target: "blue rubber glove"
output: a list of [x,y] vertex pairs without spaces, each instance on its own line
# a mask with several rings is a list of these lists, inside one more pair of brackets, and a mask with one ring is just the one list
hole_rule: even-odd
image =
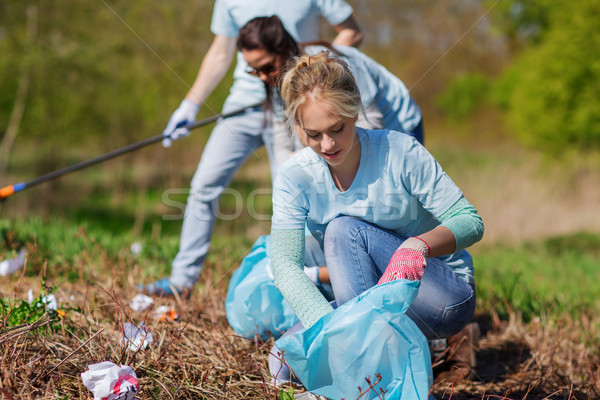
[[171,146],[172,141],[180,139],[189,135],[189,130],[182,127],[194,122],[200,106],[191,101],[184,99],[178,108],[174,111],[163,133],[164,140],[162,141],[163,147],[167,148]]

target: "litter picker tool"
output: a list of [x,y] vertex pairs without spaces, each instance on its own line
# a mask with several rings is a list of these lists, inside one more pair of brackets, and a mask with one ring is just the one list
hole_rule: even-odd
[[[37,185],[57,178],[67,174],[99,163],[157,142],[162,141],[165,137],[161,134],[104,154],[89,160],[83,161],[72,165],[49,173],[36,178],[29,181],[7,186],[0,188],[0,201],[16,193]],[[211,123],[219,119],[237,115],[249,109],[260,106],[263,103],[256,103],[230,112],[219,114],[188,124],[184,128],[191,130]]]

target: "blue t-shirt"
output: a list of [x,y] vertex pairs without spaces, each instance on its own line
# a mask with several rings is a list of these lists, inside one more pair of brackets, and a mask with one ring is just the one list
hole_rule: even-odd
[[[325,229],[330,221],[341,215],[356,217],[385,229],[391,230],[405,238],[416,236],[431,230],[440,224],[438,218],[462,197],[462,193],[429,152],[413,138],[390,130],[368,130],[357,128],[361,147],[361,156],[358,171],[349,189],[343,192],[337,189],[331,176],[327,163],[310,148],[303,149],[282,165],[274,183],[272,229],[304,229],[305,224],[322,246]],[[462,250],[456,253],[438,258],[447,262],[452,268],[460,270],[472,269],[472,259],[466,251]]]
[[[344,21],[352,15],[352,7],[344,0],[295,0],[291,1],[263,0],[216,0],[211,23],[211,31],[216,35],[228,37],[236,37],[239,31],[247,22],[256,17],[278,15],[286,29],[296,41],[301,42],[319,40],[319,20],[322,15],[331,25],[336,25]],[[265,96],[264,83],[257,77],[253,77],[245,71],[247,65],[241,53],[237,52],[237,63],[234,73],[234,82],[231,88],[229,97],[226,101],[226,108],[237,108],[252,104],[263,100]]]
[[[411,97],[409,91],[401,80],[381,65],[354,47],[342,46],[333,47],[343,55],[342,59],[347,62],[356,81],[361,97],[361,101],[365,107],[374,104],[382,115],[382,127],[386,129],[409,132],[413,130],[421,121],[421,112],[417,104]],[[307,46],[304,50],[306,54],[313,55],[327,49],[321,46]]]

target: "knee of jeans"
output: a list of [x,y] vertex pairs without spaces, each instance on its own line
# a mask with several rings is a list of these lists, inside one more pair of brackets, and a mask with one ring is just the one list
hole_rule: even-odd
[[226,188],[222,185],[217,185],[195,184],[193,181],[188,196],[188,202],[204,203],[209,202],[216,202],[223,193]]
[[358,221],[356,218],[347,216],[340,216],[332,220],[331,220],[327,226],[324,237],[324,241],[340,238],[349,238],[353,236],[354,232],[353,228],[358,225]]
[[355,218],[346,216],[341,216],[330,221],[325,231],[324,238],[324,247],[326,255],[330,251],[335,251],[336,248],[347,248],[347,243],[352,240],[354,235],[352,227],[356,225],[357,220]]
[[206,192],[219,187],[224,187],[223,183],[215,177],[205,173],[201,173],[198,170],[190,182],[190,193],[201,193]]

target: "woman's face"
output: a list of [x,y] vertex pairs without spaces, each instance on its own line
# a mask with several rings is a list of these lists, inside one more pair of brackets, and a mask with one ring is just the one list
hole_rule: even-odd
[[247,71],[251,75],[259,77],[264,82],[271,86],[276,86],[280,73],[285,61],[281,56],[271,53],[270,53],[263,49],[256,49],[252,50],[242,50],[242,53],[249,67]]
[[296,131],[301,141],[305,146],[309,146],[312,150],[324,159],[330,166],[335,167],[344,165],[344,162],[351,162],[355,161],[356,155],[360,156],[360,147],[355,129],[355,125],[357,118],[346,117],[338,115],[332,107],[326,104],[310,100],[298,109],[295,125]]

